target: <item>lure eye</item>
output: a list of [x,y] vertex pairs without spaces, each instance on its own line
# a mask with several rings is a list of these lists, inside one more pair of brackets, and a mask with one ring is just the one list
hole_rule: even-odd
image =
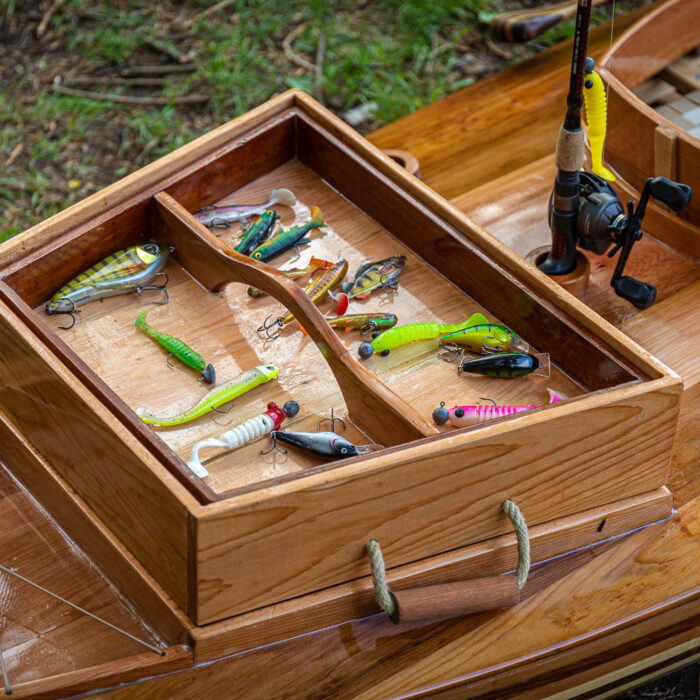
[[464,416],[464,412],[465,413],[463,408],[457,408],[454,413],[454,415],[458,418],[460,418]]
[[152,255],[156,255],[158,252],[158,246],[154,244],[149,243],[142,246],[141,246],[143,250]]
[[348,450],[346,447],[341,447],[340,449],[340,453],[343,454],[347,454]]

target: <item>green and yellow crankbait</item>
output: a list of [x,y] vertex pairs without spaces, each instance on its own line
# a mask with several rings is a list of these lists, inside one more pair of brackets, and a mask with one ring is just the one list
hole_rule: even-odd
[[147,311],[143,310],[139,315],[134,325],[141,329],[150,336],[158,343],[168,350],[170,353],[166,359],[167,364],[172,367],[169,361],[170,356],[174,356],[184,364],[192,368],[201,372],[201,378],[208,383],[215,383],[215,371],[212,365],[207,363],[202,356],[181,340],[169,334],[163,333],[153,328],[147,324],[146,319]]
[[279,372],[278,368],[272,365],[262,365],[243,372],[219,387],[211,390],[196,404],[185,412],[170,418],[158,418],[145,408],[138,409],[137,413],[146,424],[166,427],[180,425],[193,420],[213,410],[217,410],[219,406],[232,400],[260,385],[276,378]]
[[488,320],[481,313],[475,313],[462,323],[456,324],[426,323],[417,323],[400,326],[384,331],[374,338],[371,343],[364,343],[359,346],[358,351],[360,357],[366,359],[372,356],[376,351],[384,355],[388,355],[390,350],[408,343],[421,340],[436,339],[441,336],[459,331],[467,327],[479,324],[488,324]]
[[442,347],[452,344],[463,346],[467,350],[481,354],[487,354],[496,352],[527,351],[529,346],[512,331],[504,326],[486,323],[471,326],[438,338],[438,346]]
[[[167,304],[168,294],[165,288],[167,284],[167,274],[162,271],[166,264],[170,250],[169,246],[150,243],[126,248],[108,256],[70,281],[53,296],[45,308],[47,314],[66,314],[71,316],[72,322],[70,326],[60,328],[68,330],[74,326],[77,307],[94,300],[128,293],[134,291],[138,294],[145,290],[156,290],[164,292],[165,298],[156,304]],[[148,285],[157,275],[164,275],[166,279],[162,285]]]

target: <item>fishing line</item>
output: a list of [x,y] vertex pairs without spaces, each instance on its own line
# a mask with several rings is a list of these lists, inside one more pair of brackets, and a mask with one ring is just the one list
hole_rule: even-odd
[[[142,645],[161,656],[165,656],[165,652],[138,638],[126,631],[119,628],[107,621],[90,612],[35,583],[2,565],[0,565],[0,571],[18,579],[44,593],[52,597],[121,634]],[[9,686],[6,679],[6,693]],[[3,674],[6,678],[3,661]]]

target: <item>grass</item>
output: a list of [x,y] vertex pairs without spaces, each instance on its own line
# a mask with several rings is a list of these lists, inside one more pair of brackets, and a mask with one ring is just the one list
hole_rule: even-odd
[[[209,17],[202,14],[213,2],[162,0],[158,3],[130,0],[97,1],[68,0],[52,18],[46,37],[38,41],[34,31],[49,4],[48,0],[0,0],[0,55],[0,163],[5,164],[20,143],[23,149],[0,178],[0,242],[290,87],[306,90],[340,114],[363,103],[377,105],[370,119],[359,128],[367,132],[473,82],[475,78],[459,60],[466,52],[485,52],[481,20],[496,9],[499,0],[310,0],[297,4],[274,0],[240,1]],[[64,96],[50,91],[55,76],[89,75],[128,65],[158,65],[167,57],[148,43],[153,39],[197,63],[197,72],[166,76],[161,88],[80,86],[87,89],[175,97],[190,93],[208,93],[212,98],[203,106],[138,107]],[[548,32],[545,44],[571,32],[570,26]],[[485,70],[496,71],[508,62],[491,55]],[[514,61],[530,53],[533,49],[515,49]],[[283,40],[295,33],[285,54]]]

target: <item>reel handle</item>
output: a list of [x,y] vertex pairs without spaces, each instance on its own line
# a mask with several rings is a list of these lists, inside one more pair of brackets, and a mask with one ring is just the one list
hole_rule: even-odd
[[665,177],[661,176],[650,179],[649,192],[650,196],[666,205],[674,211],[681,212],[686,209],[691,200],[692,190],[688,185],[672,181]]
[[642,282],[629,276],[620,276],[613,279],[611,283],[614,290],[617,295],[625,299],[641,310],[649,308],[655,302],[657,290],[653,285]]

